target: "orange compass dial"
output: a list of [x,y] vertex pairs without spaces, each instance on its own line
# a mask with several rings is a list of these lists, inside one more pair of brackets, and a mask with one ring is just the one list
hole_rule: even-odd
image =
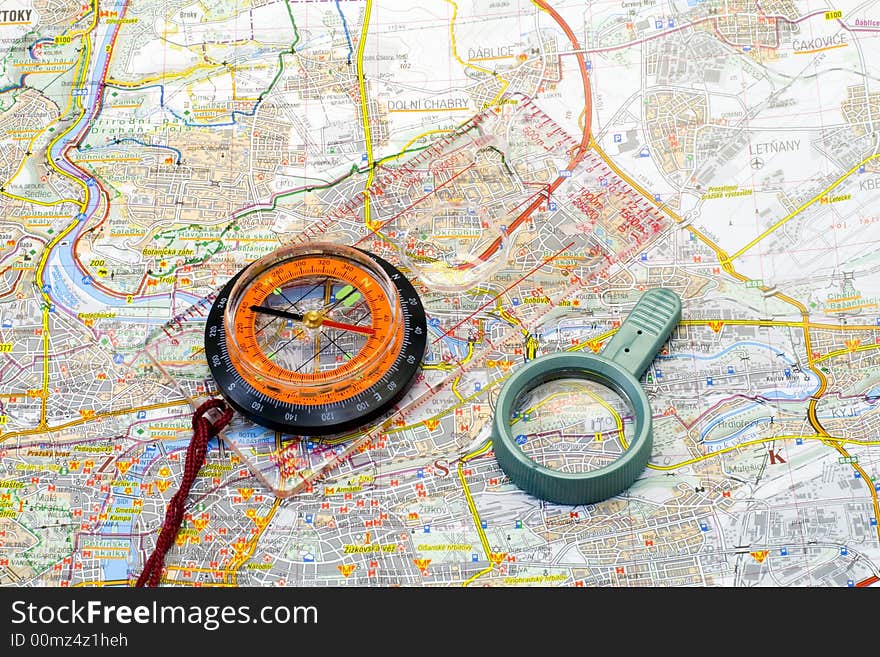
[[213,306],[206,331],[206,353],[219,387],[230,402],[256,422],[287,432],[314,435],[350,428],[383,411],[409,387],[424,354],[426,335],[424,310],[414,288],[399,271],[379,257],[353,248],[324,244],[284,248],[250,265],[227,285]]

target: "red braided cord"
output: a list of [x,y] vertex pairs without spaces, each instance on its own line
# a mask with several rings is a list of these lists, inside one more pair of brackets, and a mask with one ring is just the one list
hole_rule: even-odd
[[[208,441],[219,433],[232,419],[233,411],[222,400],[212,399],[205,402],[195,411],[192,422],[193,437],[188,447],[185,461],[183,477],[179,489],[168,504],[165,519],[155,549],[145,564],[144,569],[136,583],[137,587],[158,587],[164,564],[165,555],[177,538],[183,518],[186,501],[197,474],[205,461]],[[203,416],[211,409],[219,409],[223,412],[216,422],[212,423]]]

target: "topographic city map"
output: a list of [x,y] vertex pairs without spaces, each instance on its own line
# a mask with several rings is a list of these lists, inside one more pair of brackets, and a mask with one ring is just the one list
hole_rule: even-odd
[[[872,586],[880,576],[880,423],[880,143],[880,6],[876,2],[768,0],[251,0],[0,0],[0,583],[12,586],[125,586],[133,584],[155,545],[168,502],[180,484],[195,405],[216,394],[204,360],[204,325],[211,302],[227,280],[247,264],[287,243],[354,244],[394,263],[415,283],[428,315],[428,348],[417,382],[392,415],[363,428],[372,438],[291,495],[283,491],[284,468],[315,470],[344,451],[359,431],[322,440],[278,435],[237,417],[222,441],[212,440],[161,581],[165,586]],[[682,297],[684,318],[642,379],[653,409],[654,443],[648,468],[627,492],[600,503],[572,507],[544,502],[517,489],[498,467],[487,432],[500,386],[524,361],[563,350],[599,354],[644,291],[662,285]],[[463,251],[503,237],[481,279],[451,288],[432,285],[423,235]]]

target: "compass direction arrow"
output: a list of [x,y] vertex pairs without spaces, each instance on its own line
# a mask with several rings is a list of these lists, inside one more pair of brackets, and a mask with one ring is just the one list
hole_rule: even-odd
[[282,318],[290,319],[296,321],[302,322],[304,317],[302,313],[295,313],[267,306],[250,305],[250,311],[257,312]]
[[355,332],[373,336],[375,332],[372,328],[364,326],[360,326],[324,319],[321,323],[322,326]]
[[[267,306],[250,305],[250,310],[261,313],[300,322],[304,322],[304,315]],[[334,328],[350,331],[367,335],[374,335],[375,331],[370,327],[357,325],[321,318],[319,325]]]

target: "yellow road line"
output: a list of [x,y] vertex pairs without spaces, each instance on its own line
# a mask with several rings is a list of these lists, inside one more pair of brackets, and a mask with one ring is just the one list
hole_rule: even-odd
[[453,14],[450,20],[449,26],[449,30],[451,45],[451,50],[454,57],[462,66],[482,72],[501,79],[503,83],[501,88],[494,98],[484,105],[482,109],[495,105],[501,96],[506,90],[509,85],[509,82],[492,71],[476,64],[471,63],[462,59],[458,54],[456,44],[454,27],[457,16],[458,6],[453,0],[444,0],[453,7]]
[[776,230],[814,204],[844,181],[861,167],[880,156],[880,154],[874,154],[864,159],[839,177],[821,192],[779,220],[721,263],[725,264],[739,257]]
[[802,328],[806,327],[811,329],[835,331],[880,331],[880,326],[876,325],[838,325],[813,322],[774,320],[764,320],[726,319],[710,320],[681,320],[679,324],[685,326],[709,326],[710,322],[717,321],[725,325],[763,326],[772,327],[787,327]]
[[[608,412],[614,419],[616,423],[616,432],[618,433],[622,446],[624,450],[630,449],[624,433],[624,428],[622,419],[619,413],[606,401],[593,391],[588,389],[583,389],[582,392],[591,398]],[[510,423],[513,426],[521,421],[523,415],[530,415],[553,400],[568,395],[572,391],[563,391],[549,395],[534,405],[527,409],[518,417]],[[601,436],[602,431],[595,434]]]
[[465,401],[463,397],[458,390],[457,387],[461,379],[461,376],[457,376],[452,382],[451,385],[451,389],[456,398],[461,402]]
[[[189,400],[179,400],[177,401],[160,403],[129,408],[101,413],[97,413],[90,417],[70,421],[63,424],[50,427],[41,427],[19,431],[9,432],[4,434],[0,434],[0,443],[10,439],[30,435],[61,431],[76,426],[101,418],[113,417],[135,413],[142,410],[145,411],[168,408],[175,406],[187,405]],[[202,397],[206,395],[200,395],[195,398]]]
[[[35,280],[43,298],[42,325],[43,367],[40,419],[36,430],[48,430],[47,411],[49,392],[49,364],[50,342],[49,308],[52,302],[48,294],[42,291],[44,284],[43,275],[51,250],[78,225],[78,221],[74,220],[44,247],[35,274]],[[78,203],[81,213],[86,210],[86,200],[89,196],[88,187],[84,181],[58,167],[51,155],[56,143],[74,129],[85,115],[86,109],[79,96],[74,97],[73,90],[83,86],[88,72],[92,49],[89,33],[98,26],[98,4],[96,0],[92,26],[83,35],[83,52],[79,61],[84,63],[80,76],[75,80],[68,98],[68,108],[79,106],[81,111],[68,128],[60,133],[48,144],[46,160],[55,171],[76,183],[84,192],[84,200]],[[67,107],[59,117],[67,114]],[[33,137],[34,142],[42,132]],[[23,160],[15,176],[24,164]]]
[[843,44],[839,44],[811,50],[801,51],[793,51],[793,54],[803,55],[804,54],[812,54],[844,47],[846,47],[850,44],[846,43],[841,43]]
[[[803,438],[825,440],[827,444],[838,445],[845,442],[851,442],[865,445],[880,444],[880,442],[851,441],[830,437],[822,427],[817,414],[818,401],[827,390],[827,378],[822,370],[816,366],[816,360],[813,355],[812,340],[810,328],[828,328],[832,330],[839,330],[833,325],[816,324],[809,321],[809,312],[803,304],[791,297],[776,291],[774,296],[798,309],[801,314],[805,348],[808,367],[818,378],[820,385],[808,403],[807,418],[812,428],[817,432],[816,436]],[[867,158],[840,177],[822,193],[782,219],[767,231],[731,257],[710,239],[692,226],[685,227],[715,253],[724,271],[742,282],[749,280],[733,268],[732,260],[804,209],[814,203],[866,163],[880,156],[876,154]],[[591,137],[590,144],[611,169],[638,191],[650,202],[654,203],[652,197],[640,186],[622,171],[601,149]],[[755,441],[750,441],[684,462],[675,466],[660,466],[649,464],[650,468],[657,470],[667,470],[710,458],[716,454],[729,452],[742,446],[767,442],[769,438]],[[875,514],[880,518],[880,509],[873,483],[863,475],[871,491],[875,506]],[[659,208],[677,223],[682,223],[682,218],[667,208]],[[765,291],[770,288],[765,287],[759,288]]]
[[410,140],[402,147],[401,152],[387,159],[389,161],[400,157],[418,140],[432,134],[446,134],[452,130],[447,129],[434,129],[423,132]]
[[[73,89],[83,86],[85,78],[88,72],[88,66],[83,66],[82,73],[78,80],[74,80],[68,99],[67,105],[57,118],[48,123],[36,132],[28,146],[28,150],[32,152],[35,141],[70,111],[81,100],[73,95]],[[68,35],[73,39],[84,36],[82,55],[74,64],[90,61],[91,53],[91,41],[87,35],[97,28],[99,17],[98,4],[95,0],[91,24],[86,28]],[[53,159],[47,155],[47,161],[54,170],[61,175],[73,181],[87,193],[86,185],[81,180],[57,167]],[[47,149],[47,153],[51,153],[52,146],[77,124],[82,115],[81,113],[68,130],[61,133],[51,141]],[[25,162],[23,158],[17,169],[7,180],[4,186],[8,186],[20,174]],[[5,195],[41,205],[47,205],[47,203],[31,199],[25,199],[3,192]],[[84,203],[66,199],[61,201],[52,202],[51,205],[67,202],[72,202],[79,205],[82,212],[85,208]]]
[[175,565],[169,565],[165,567],[167,571],[190,571],[199,573],[212,574],[216,573],[227,574],[233,572],[226,568],[190,567]]
[[491,548],[488,542],[488,539],[482,527],[480,515],[477,509],[464,474],[464,463],[485,453],[491,449],[491,442],[487,442],[484,446],[465,456],[460,460],[457,469],[457,473],[465,495],[469,510],[474,521],[477,532],[486,557],[490,562],[489,566],[466,580],[462,585],[465,587],[483,575],[492,571],[494,566],[491,560]]
[[129,586],[133,584],[133,580],[123,579],[117,580],[96,580],[79,582],[72,585],[72,588],[87,587],[96,587],[119,586]]
[[848,312],[852,310],[862,308],[877,307],[878,303],[866,303],[862,304],[858,304],[839,309],[829,309],[824,312],[831,313],[835,313]]
[[603,399],[593,391],[587,390],[587,394],[595,401],[605,408],[615,419],[617,433],[624,450],[630,449],[629,448],[628,442],[625,436],[623,422],[619,414],[607,401]]
[[49,202],[23,197],[4,190],[1,193],[5,196],[27,203],[38,205],[45,207],[50,207],[67,203],[72,203],[82,208],[81,202],[74,199],[61,199]]
[[273,505],[265,517],[266,521],[265,523],[250,540],[240,558],[235,561],[229,568],[230,572],[225,583],[228,585],[237,586],[237,578],[238,570],[250,559],[254,552],[261,536],[269,526],[281,502],[281,498],[275,498]]
[[372,140],[369,122],[367,95],[363,68],[364,54],[372,6],[372,0],[367,0],[362,27],[357,49],[356,62],[362,118],[362,127],[364,132],[367,155],[367,162],[369,169],[368,177],[364,189],[364,221],[368,230],[372,228],[371,211],[370,204],[371,196],[369,191],[375,176],[375,171],[372,147]]
[[[658,207],[653,195],[625,172],[604,152],[596,141],[591,137],[588,146],[595,151],[606,164],[610,168],[633,188],[641,194],[656,208],[678,223],[683,223],[683,219],[672,210],[664,205]],[[712,250],[718,258],[719,262],[729,261],[728,254],[696,228],[690,225],[685,228]]]
[[616,333],[617,329],[612,329],[599,335],[567,348],[566,351],[576,351],[581,350],[585,347],[590,345],[591,343],[596,344],[608,339]]
[[42,325],[43,364],[40,418],[37,429],[48,430],[47,415],[47,403],[49,394],[50,364],[50,338],[49,307],[52,302],[50,297],[43,289],[43,273],[52,249],[62,240],[79,224],[74,220],[44,247],[35,275],[35,280],[43,298]]
[[[872,480],[862,467],[857,463],[849,462],[853,467],[861,476],[868,486],[872,500],[874,511],[874,518],[880,521],[880,500],[878,500],[878,496],[876,488],[873,484]],[[826,441],[842,455],[848,459],[851,458],[847,450],[837,441]],[[880,524],[878,523],[876,533],[880,542]]]
[[671,465],[658,465],[649,463],[647,467],[653,470],[662,471],[670,471],[709,459],[713,457],[734,451],[744,447],[777,441],[798,439],[832,443],[845,443],[863,446],[875,446],[880,445],[880,441],[862,441],[853,439],[835,438],[827,435],[811,434],[789,435],[767,437],[746,441],[705,454]]
[[851,353],[880,349],[880,344],[868,344],[870,345],[859,346],[852,348],[846,348],[827,353],[813,360],[814,364],[822,361],[839,356]]
[[214,70],[218,68],[224,69],[224,73],[230,68],[220,64],[198,63],[176,73],[167,73],[140,79],[142,80],[128,82],[111,78],[107,80],[107,84],[128,89],[132,89],[158,82],[166,81],[191,75],[193,73],[203,70]]

